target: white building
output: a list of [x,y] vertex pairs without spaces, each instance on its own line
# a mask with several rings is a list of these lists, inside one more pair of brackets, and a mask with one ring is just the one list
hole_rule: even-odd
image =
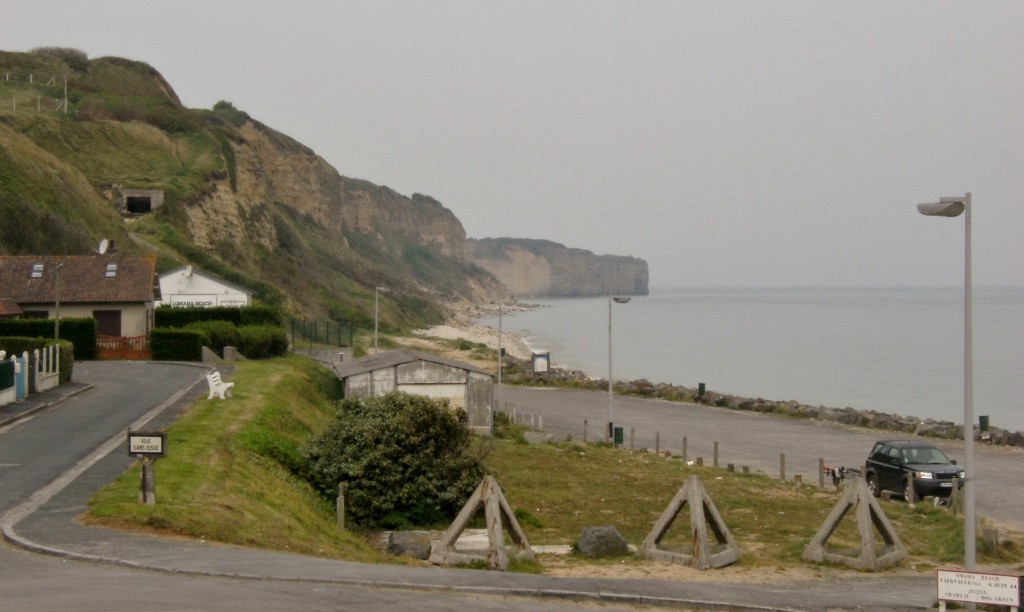
[[160,275],[159,282],[162,299],[158,304],[180,307],[210,307],[225,306],[242,307],[251,305],[254,291],[234,284],[209,274],[196,270],[191,266],[185,266]]

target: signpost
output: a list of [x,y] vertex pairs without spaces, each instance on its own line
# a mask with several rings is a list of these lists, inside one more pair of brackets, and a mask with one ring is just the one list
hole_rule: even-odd
[[937,586],[940,609],[945,610],[945,601],[951,601],[1006,606],[1016,611],[1021,605],[1021,576],[954,570],[937,570]]
[[129,455],[135,456],[141,462],[141,476],[139,502],[148,505],[156,504],[154,460],[166,455],[166,434],[162,432],[134,432],[129,430],[127,434],[128,450]]

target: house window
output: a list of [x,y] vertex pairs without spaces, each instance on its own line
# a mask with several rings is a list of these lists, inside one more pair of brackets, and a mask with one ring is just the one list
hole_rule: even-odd
[[108,263],[106,269],[105,276],[108,278],[112,278],[116,276],[117,270],[117,263]]
[[33,265],[32,273],[31,274],[31,278],[41,278],[43,273],[44,268],[44,264],[38,263]]

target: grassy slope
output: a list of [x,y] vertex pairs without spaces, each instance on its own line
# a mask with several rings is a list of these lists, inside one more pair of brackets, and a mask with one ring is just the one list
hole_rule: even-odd
[[[157,464],[157,506],[138,505],[138,467],[134,468],[96,496],[89,521],[323,556],[373,562],[384,561],[359,532],[338,532],[331,503],[322,499],[282,466],[296,462],[296,451],[308,435],[322,427],[331,414],[332,404],[323,391],[335,384],[328,370],[298,356],[266,362],[242,362],[233,376],[237,396],[229,402],[200,400],[169,432],[169,455]],[[574,541],[583,526],[614,524],[630,543],[640,544],[675,493],[690,475],[698,474],[743,552],[743,566],[805,566],[799,555],[840,497],[833,491],[783,483],[762,475],[741,475],[711,468],[692,468],[666,457],[569,442],[532,447],[510,439],[481,439],[490,472],[496,475],[512,507],[522,514],[524,527],[532,544],[566,544]],[[918,570],[956,561],[963,555],[960,521],[942,509],[919,505],[913,509],[900,502],[882,502]],[[855,548],[859,542],[853,517],[849,515],[829,541],[830,548]],[[662,541],[663,546],[681,545],[689,538],[685,512]],[[1019,560],[1019,553],[1012,551],[1001,557],[981,556],[982,563]],[[571,563],[590,563],[575,558]]]

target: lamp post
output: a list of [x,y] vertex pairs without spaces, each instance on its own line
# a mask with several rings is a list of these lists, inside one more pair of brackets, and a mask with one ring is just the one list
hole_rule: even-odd
[[378,339],[379,317],[379,294],[382,290],[386,292],[389,288],[382,286],[375,286],[375,305],[374,328],[374,354],[378,353]]
[[964,430],[965,458],[964,513],[965,564],[967,571],[974,571],[976,562],[976,538],[974,485],[975,471],[974,448],[972,326],[971,237],[971,193],[967,192],[964,196],[940,198],[939,203],[924,203],[917,206],[920,213],[927,216],[955,217],[965,213],[965,280],[964,303]]
[[609,416],[607,436],[614,446],[614,433],[613,398],[612,359],[612,303],[624,304],[629,302],[631,298],[629,297],[609,296],[608,303],[608,400]]
[[61,288],[61,269],[65,263],[63,261],[55,266],[55,319],[54,332],[55,342],[59,343],[60,337],[60,310]]

